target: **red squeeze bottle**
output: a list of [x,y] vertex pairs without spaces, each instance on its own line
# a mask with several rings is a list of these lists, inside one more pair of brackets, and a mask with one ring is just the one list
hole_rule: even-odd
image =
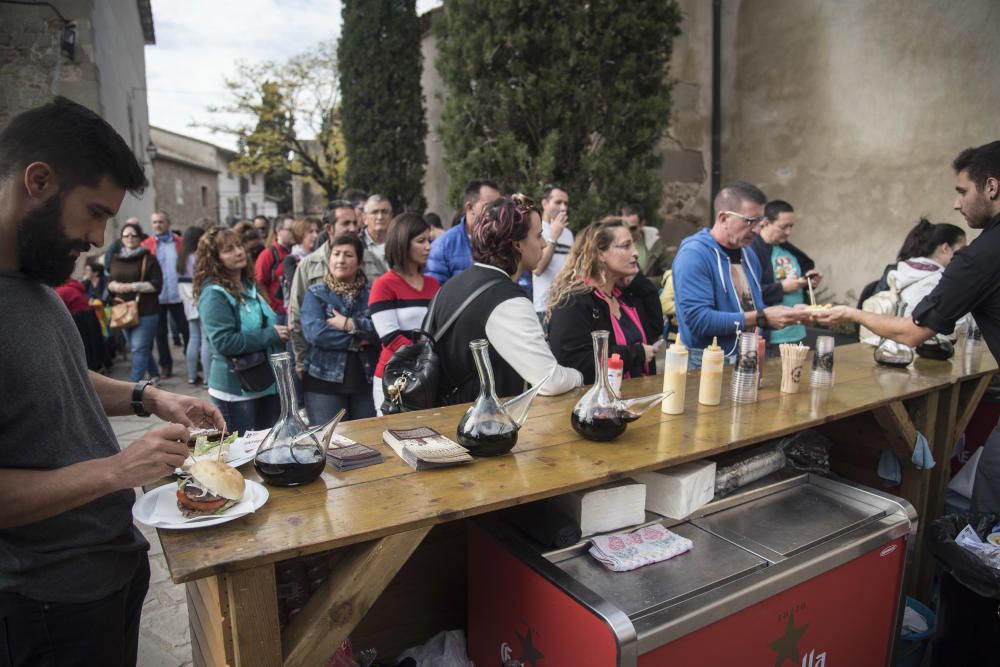
[[764,365],[766,350],[766,342],[764,336],[758,332],[757,336],[758,352],[758,388],[762,387],[762,382]]

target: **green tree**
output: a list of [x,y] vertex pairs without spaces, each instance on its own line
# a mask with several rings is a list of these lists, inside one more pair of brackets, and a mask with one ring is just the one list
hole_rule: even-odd
[[343,26],[338,49],[338,62],[343,89],[342,112],[344,141],[347,152],[346,181],[350,186],[387,195],[410,210],[424,210],[423,175],[426,162],[425,141],[427,130],[421,84],[421,31],[414,0],[344,0],[342,12]]
[[[222,107],[210,107],[210,111],[228,116],[219,122],[207,125],[211,130],[237,137],[238,154],[229,167],[239,174],[264,173],[269,194],[285,198],[290,211],[290,179],[292,175],[301,176],[316,184],[329,200],[336,199],[344,186],[345,154],[340,124],[339,86],[336,62],[335,43],[324,42],[316,48],[282,62],[269,61],[258,64],[239,63],[236,76],[225,81],[231,100]],[[312,139],[301,138],[300,133],[311,135]]]
[[493,177],[503,188],[538,193],[545,184],[559,184],[571,194],[573,205],[572,223],[577,228],[629,202],[640,202],[648,212],[657,210],[663,192],[655,146],[669,124],[671,88],[666,78],[674,37],[678,35],[681,15],[675,0],[634,0],[625,4],[617,0],[548,0],[542,3],[519,0],[449,0],[435,23],[439,52],[437,66],[448,89],[440,127],[451,184],[450,197],[457,202],[466,181],[477,176]]

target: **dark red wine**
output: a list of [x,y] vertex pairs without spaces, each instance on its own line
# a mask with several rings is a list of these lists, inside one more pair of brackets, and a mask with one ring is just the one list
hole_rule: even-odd
[[877,363],[880,365],[892,368],[907,368],[910,364],[910,362],[898,362],[879,360]]
[[303,448],[298,446],[295,450],[295,459],[291,455],[291,451],[286,447],[280,447],[261,452],[254,458],[254,467],[266,483],[277,486],[296,486],[309,483],[319,477],[326,464],[326,460],[318,449],[311,447]]
[[474,456],[496,456],[505,454],[513,448],[517,441],[518,434],[516,429],[501,424],[497,422],[484,422],[476,425],[472,433],[463,433],[461,424],[457,432],[458,442]]
[[628,423],[637,420],[638,416],[631,413],[613,409],[604,411],[599,411],[582,418],[575,412],[571,413],[571,423],[575,431],[586,439],[597,441],[607,441],[616,438],[625,431]]

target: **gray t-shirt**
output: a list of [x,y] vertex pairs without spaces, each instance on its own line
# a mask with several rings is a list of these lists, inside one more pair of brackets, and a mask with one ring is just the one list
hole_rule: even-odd
[[[120,452],[115,435],[90,380],[81,338],[67,309],[53,290],[17,273],[0,272],[0,468],[54,469]],[[0,591],[17,593],[33,599],[54,602],[84,602],[100,599],[122,588],[130,579],[149,545],[132,523],[131,508],[136,497],[132,490],[121,490],[45,520],[0,531]]]

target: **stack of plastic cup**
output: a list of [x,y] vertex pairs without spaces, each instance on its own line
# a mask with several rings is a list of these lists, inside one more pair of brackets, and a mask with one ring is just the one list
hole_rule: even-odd
[[758,356],[757,336],[755,332],[744,332],[739,335],[737,347],[737,359],[732,378],[731,392],[733,401],[737,403],[751,403],[757,401],[758,382],[759,378],[758,369],[761,361]]
[[832,387],[834,383],[834,338],[831,336],[819,336],[817,339],[813,359],[812,369],[810,377],[810,383],[812,387]]

